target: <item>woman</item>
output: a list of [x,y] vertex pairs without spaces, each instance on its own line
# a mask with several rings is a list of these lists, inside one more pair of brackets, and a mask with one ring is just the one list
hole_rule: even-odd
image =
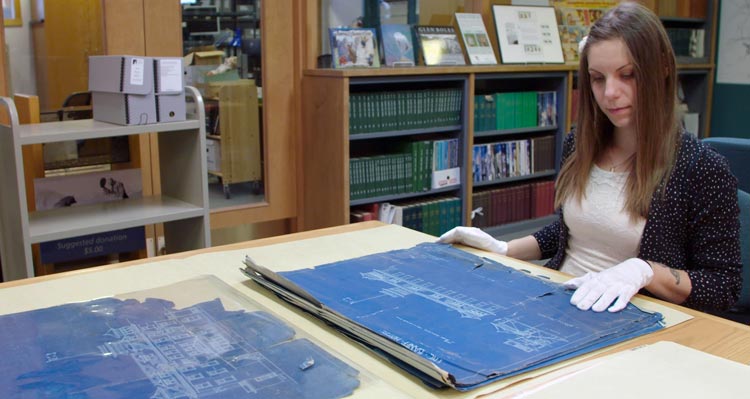
[[508,242],[497,241],[477,228],[458,227],[444,234],[439,241],[462,243],[525,260],[551,258],[547,266],[577,276],[564,284],[575,290],[570,302],[582,310],[619,311],[625,307],[633,295],[643,288],[652,295],[671,302],[703,310],[726,309],[736,301],[741,287],[737,183],[723,158],[679,128],[676,106],[676,84],[675,58],[668,38],[658,18],[648,9],[636,3],[622,3],[609,11],[593,25],[581,50],[579,69],[579,112],[576,130],[566,137],[563,150],[563,163],[557,179],[555,205],[560,218],[533,235]]

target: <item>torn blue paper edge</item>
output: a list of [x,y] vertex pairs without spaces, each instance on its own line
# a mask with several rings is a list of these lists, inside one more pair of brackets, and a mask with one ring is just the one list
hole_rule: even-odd
[[[644,312],[632,305],[617,313],[581,311],[569,304],[571,293],[559,284],[531,276],[486,258],[481,258],[444,244],[425,243],[409,249],[386,252],[281,274],[306,291],[330,309],[358,324],[400,345],[447,372],[453,381],[451,386],[459,390],[469,390],[497,380],[542,367],[661,329],[661,314]],[[387,348],[377,348],[387,353]]]

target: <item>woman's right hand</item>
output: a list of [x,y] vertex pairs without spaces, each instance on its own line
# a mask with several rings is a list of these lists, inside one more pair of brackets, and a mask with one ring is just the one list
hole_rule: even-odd
[[492,252],[502,255],[506,255],[508,250],[508,244],[504,241],[499,241],[480,229],[475,227],[468,227],[460,226],[454,228],[440,236],[438,243],[457,243],[462,244]]

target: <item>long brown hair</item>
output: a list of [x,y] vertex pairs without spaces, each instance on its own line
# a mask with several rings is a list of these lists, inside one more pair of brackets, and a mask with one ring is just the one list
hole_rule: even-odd
[[647,8],[635,2],[623,2],[608,11],[593,25],[580,55],[578,76],[579,108],[576,131],[575,150],[562,166],[557,181],[555,207],[559,207],[570,197],[579,201],[583,198],[591,169],[599,155],[610,145],[613,139],[614,126],[598,107],[591,88],[588,59],[589,48],[597,42],[620,39],[625,44],[634,67],[636,90],[634,121],[636,134],[637,148],[632,169],[626,183],[626,198],[624,209],[634,221],[638,216],[646,217],[652,197],[671,172],[677,152],[680,132],[677,115],[677,80],[674,54],[668,37],[659,19]]

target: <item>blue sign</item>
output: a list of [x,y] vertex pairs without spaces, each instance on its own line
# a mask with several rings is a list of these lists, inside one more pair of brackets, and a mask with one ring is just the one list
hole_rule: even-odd
[[132,228],[88,235],[53,241],[40,243],[41,253],[41,263],[55,263],[89,258],[106,255],[114,253],[119,253],[137,251],[145,248],[145,231],[144,227],[136,227]]

